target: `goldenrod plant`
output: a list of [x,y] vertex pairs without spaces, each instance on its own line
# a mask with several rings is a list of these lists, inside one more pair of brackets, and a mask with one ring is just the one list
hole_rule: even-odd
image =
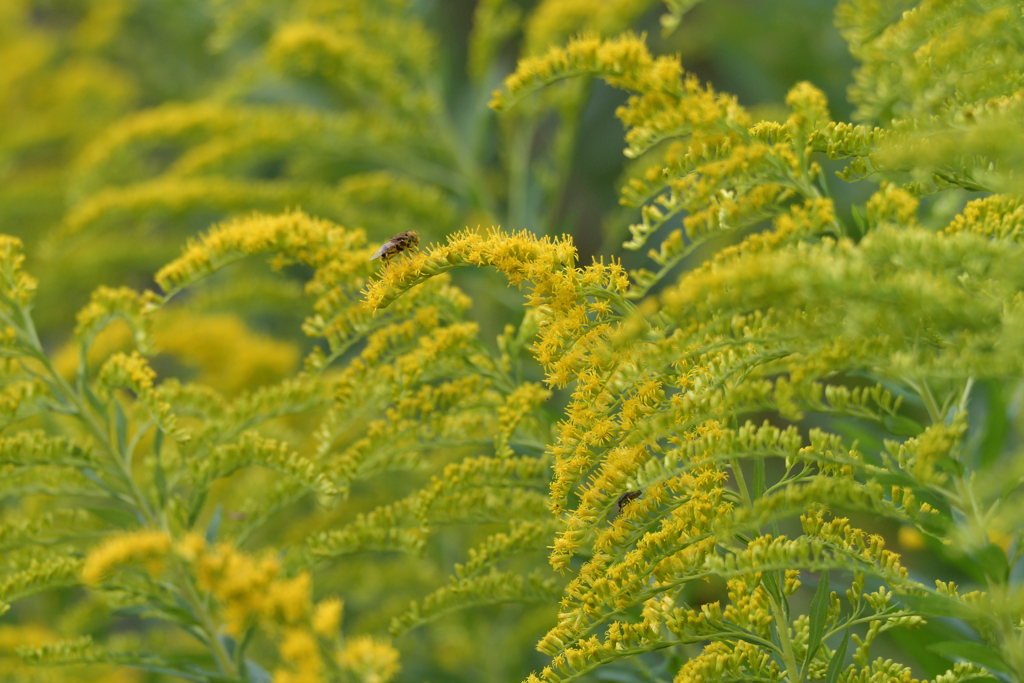
[[[21,236],[0,236],[0,680],[252,682],[463,680],[837,683],[1024,682],[1024,461],[1020,449],[1024,322],[1022,229],[1024,10],[1009,0],[839,0],[834,18],[858,65],[849,91],[853,122],[835,121],[823,90],[801,81],[762,118],[650,45],[686,27],[694,1],[479,0],[466,46],[471,122],[456,121],[440,76],[441,38],[423,6],[358,0],[16,3],[0,8],[5,52],[23,66],[0,80],[4,110],[2,215]],[[631,217],[623,246],[585,261],[573,236],[560,233],[589,102],[618,89],[628,163],[618,200]],[[421,240],[382,261],[370,259],[387,239],[412,229]],[[171,56],[121,63],[118,56],[145,47]],[[199,45],[211,56],[206,69],[183,57]],[[850,209],[838,199],[849,186],[866,189]],[[31,196],[57,203],[25,212]],[[151,22],[173,17],[158,41]]]

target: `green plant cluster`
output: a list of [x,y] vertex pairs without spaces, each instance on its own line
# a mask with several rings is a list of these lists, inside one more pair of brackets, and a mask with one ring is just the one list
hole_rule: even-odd
[[[468,120],[456,120],[443,70],[443,36],[427,7],[398,0],[14,1],[0,7],[0,63],[19,65],[0,77],[1,229],[0,290],[0,681],[151,681],[250,682],[446,680],[901,683],[1024,682],[1024,465],[1019,442],[1024,362],[1024,132],[1024,10],[1009,0],[839,0],[834,17],[857,65],[849,91],[853,122],[834,120],[826,94],[810,82],[793,83],[783,104],[757,113],[685,69],[679,55],[652,52],[654,18],[665,41],[701,11],[694,1],[478,0],[466,46]],[[622,250],[585,260],[564,227],[590,104],[615,90],[628,162],[618,199],[629,225]],[[381,262],[370,257],[393,233],[418,231],[421,245]],[[849,186],[867,188],[848,211]]]

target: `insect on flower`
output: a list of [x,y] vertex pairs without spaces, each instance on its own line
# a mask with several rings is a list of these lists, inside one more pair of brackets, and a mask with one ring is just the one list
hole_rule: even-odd
[[635,491],[627,491],[618,498],[617,505],[620,513],[628,503],[640,497],[643,493],[640,489]]
[[382,245],[373,255],[370,260],[375,260],[379,258],[385,263],[395,256],[407,250],[414,249],[419,242],[419,236],[417,232],[409,230],[395,235]]

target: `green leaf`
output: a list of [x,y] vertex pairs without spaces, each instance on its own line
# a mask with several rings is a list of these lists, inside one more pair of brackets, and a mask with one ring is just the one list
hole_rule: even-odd
[[895,435],[913,437],[918,435],[924,431],[924,427],[912,419],[902,416],[883,415],[882,422],[886,430]]
[[984,435],[978,450],[978,464],[980,469],[985,469],[994,463],[1000,456],[1006,443],[1006,437],[1009,429],[1008,406],[998,385],[990,385],[986,395],[988,399],[985,412]]
[[211,544],[216,541],[222,521],[222,505],[218,503],[207,527],[205,535],[206,541]]
[[104,479],[102,479],[94,469],[89,467],[83,467],[78,470],[88,479],[110,494],[114,499],[121,499],[123,498],[119,492],[108,484]]
[[962,637],[962,634],[943,621],[933,620],[916,629],[905,629],[899,628],[888,631],[889,636],[900,649],[915,660],[928,678],[934,678],[947,672],[953,665],[952,661],[929,650],[927,646],[935,642]]
[[167,489],[165,476],[159,456],[157,456],[154,468],[154,484],[157,490],[159,500],[159,504],[161,509],[166,506],[167,498]]
[[[781,640],[778,631],[776,621],[773,619],[769,624],[769,634],[771,643],[781,652],[783,648]],[[784,666],[784,662],[777,654],[773,654],[780,666]]]
[[258,664],[252,660],[246,659],[245,664],[247,676],[250,683],[272,683],[272,676]]
[[789,607],[788,600],[781,589],[780,578],[780,574],[778,571],[762,572],[762,583],[775,603],[780,606],[784,616],[788,621],[789,615]]
[[127,422],[120,401],[114,400],[115,412],[115,428],[118,452],[121,456],[127,460],[128,455],[127,450]]
[[115,507],[87,507],[86,509],[92,514],[113,526],[122,529],[130,529],[138,526],[139,521],[134,513],[126,509]]
[[207,496],[207,492],[205,489],[194,495],[194,500],[191,504],[187,523],[187,527],[191,529],[195,524],[205,502]]
[[999,546],[991,543],[981,549],[974,552],[973,556],[978,566],[985,575],[997,583],[1004,584],[1008,581],[1010,569],[1005,553]]
[[762,583],[769,594],[777,603],[781,604],[782,600],[782,595],[779,587],[777,574],[776,571],[764,571],[762,574]]
[[995,650],[981,642],[963,641],[944,641],[931,644],[927,646],[928,650],[940,655],[958,657],[978,664],[986,668],[1009,673],[1010,669]]
[[144,605],[132,605],[113,609],[112,614],[120,616],[139,616],[156,619],[160,619],[186,628],[190,625],[199,625],[199,622],[190,611],[166,604],[156,605],[142,604]]
[[948,617],[962,619],[969,619],[975,616],[971,608],[958,599],[934,593],[923,595],[900,595],[899,600],[915,611],[927,616]]
[[165,474],[162,466],[161,455],[163,439],[163,432],[158,426],[155,431],[154,442],[154,453],[155,457],[154,474],[154,484],[157,490],[161,510],[165,507],[167,500],[167,490]]
[[255,626],[251,624],[243,633],[233,655],[236,661],[245,659],[245,652],[252,641],[256,631]]
[[234,655],[236,647],[236,642],[234,638],[226,634],[219,634],[217,637],[228,656],[234,658]]
[[728,621],[723,621],[721,625],[723,630],[731,632],[733,638],[746,641],[756,645],[764,645],[764,639],[752,632],[740,626]]
[[954,458],[946,456],[935,460],[936,465],[941,471],[961,477],[964,477],[966,471],[964,465],[958,460]]
[[972,431],[977,431],[977,434],[972,434],[968,442],[977,447],[971,450],[976,460],[978,469],[986,469],[999,458],[1007,442],[1007,434],[1010,428],[1009,406],[998,384],[985,382],[980,388],[976,386],[975,394],[980,394],[985,396],[984,418],[982,424],[978,425],[976,430],[972,424]]
[[766,489],[766,485],[765,464],[764,460],[759,458],[754,461],[753,474],[753,499],[757,500],[762,497]]
[[866,209],[863,210],[856,205],[852,205],[851,210],[853,221],[853,225],[849,231],[851,237],[860,237],[866,234],[868,227],[865,213]]
[[182,670],[156,664],[142,663],[125,663],[125,665],[151,672],[173,676],[182,678],[189,681],[194,681],[198,683],[208,683],[209,679],[208,677],[187,672]]
[[850,632],[848,627],[839,646],[834,653],[827,669],[825,679],[825,683],[836,683],[840,674],[844,667],[846,653],[850,637]]
[[670,676],[675,677],[687,660],[678,654],[673,654],[666,664],[666,671]]
[[107,409],[105,404],[102,403],[88,385],[89,384],[82,383],[81,392],[85,397],[90,406],[98,416],[102,417],[105,425],[109,425],[109,418]]
[[809,613],[810,625],[808,645],[804,666],[806,667],[814,658],[824,633],[830,600],[830,590],[828,570],[824,570],[821,574],[815,594],[811,604]]
[[195,612],[191,605],[188,604],[186,600],[179,595],[175,594],[174,597],[175,606],[187,615],[188,615],[188,619],[182,620],[182,623],[201,623],[201,620]]

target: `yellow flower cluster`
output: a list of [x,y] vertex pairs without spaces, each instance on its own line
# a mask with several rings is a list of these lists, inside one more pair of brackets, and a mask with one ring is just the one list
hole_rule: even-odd
[[614,35],[628,29],[648,8],[648,3],[631,0],[543,0],[531,13],[524,29],[526,45],[524,52],[528,57],[543,53],[553,46],[560,45],[581,32],[594,33],[604,36]]
[[83,580],[90,584],[98,584],[116,570],[130,564],[143,563],[153,578],[170,570],[169,564],[178,563],[188,571],[186,582],[194,581],[197,588],[213,598],[227,633],[237,636],[258,623],[279,642],[278,649],[283,664],[275,673],[275,681],[309,682],[326,680],[328,668],[340,668],[351,672],[361,680],[385,683],[398,671],[397,652],[386,643],[366,637],[352,639],[342,645],[340,630],[343,605],[339,598],[329,597],[315,604],[312,600],[312,581],[309,572],[301,572],[291,578],[283,576],[280,561],[270,554],[257,558],[240,552],[228,542],[210,546],[198,534],[189,534],[175,544],[165,531],[142,530],[111,538],[91,551],[81,570]]
[[947,3],[920,2],[913,10],[897,15],[888,14],[885,5],[867,0],[844,0],[837,6],[837,24],[850,45],[851,52],[861,64],[850,92],[851,100],[858,105],[857,117],[862,120],[884,120],[888,117],[901,118],[954,115],[960,108],[1014,91],[1013,79],[1024,70],[1024,63],[1012,35],[1020,20],[1019,6],[1012,2],[996,2],[981,8],[959,0]]
[[33,298],[38,284],[36,280],[26,273],[23,269],[25,259],[22,242],[17,238],[6,235],[0,235],[0,281],[0,293],[3,297],[4,308],[8,309],[12,306],[27,306]]
[[393,262],[383,271],[381,278],[370,283],[366,291],[366,301],[373,309],[386,307],[408,289],[438,274],[458,266],[493,266],[505,274],[511,285],[530,284],[526,303],[540,312],[541,334],[534,347],[535,354],[547,371],[547,384],[564,387],[582,367],[582,361],[611,327],[605,320],[614,312],[624,316],[634,309],[622,296],[629,287],[629,279],[620,265],[597,262],[583,269],[574,268],[575,249],[569,238],[557,239],[541,238],[525,233],[507,234],[493,228],[486,236],[477,231],[465,231],[449,237],[446,244],[433,246],[409,258]]
[[89,584],[98,584],[115,570],[129,563],[143,563],[151,576],[159,575],[164,569],[165,559],[171,550],[171,538],[166,532],[155,530],[139,530],[110,537],[90,552],[82,569],[82,579]]
[[195,557],[193,562],[198,587],[210,593],[222,606],[227,632],[237,635],[257,617],[286,626],[295,626],[309,618],[312,611],[311,594],[311,577],[304,573],[290,579],[280,577],[281,568],[278,560],[268,554],[258,559],[238,552],[231,544],[223,543],[207,548],[201,538],[193,535],[182,541],[186,554]]
[[973,200],[966,205],[961,213],[957,214],[945,229],[946,233],[951,234],[968,231],[996,239],[1020,241],[1022,237],[1021,233],[1024,226],[1024,204],[1020,196],[1008,195],[994,195],[985,198]]
[[399,671],[398,654],[389,644],[368,636],[361,636],[347,640],[339,659],[340,666],[354,675],[363,683],[386,683]]
[[154,387],[156,373],[138,351],[133,351],[130,355],[123,353],[116,353],[106,361],[100,370],[97,380],[98,385],[107,393],[116,388],[127,388],[132,390],[140,404],[144,406],[162,430],[179,441],[188,441],[191,437],[190,432],[177,427],[177,417],[173,412],[170,404],[162,400]]
[[267,49],[269,61],[283,72],[302,77],[319,75],[343,93],[385,102],[391,113],[408,119],[410,125],[418,126],[418,119],[425,119],[435,112],[439,104],[433,91],[426,87],[426,71],[432,62],[433,39],[419,22],[392,15],[375,16],[370,12],[364,12],[358,21],[341,18],[327,9],[316,10],[316,4],[310,3],[305,19],[282,25],[273,35]]
[[141,351],[146,352],[151,348],[150,331],[150,320],[146,314],[158,300],[151,291],[141,295],[128,287],[112,288],[101,286],[94,291],[88,304],[80,310],[76,317],[75,338],[87,354],[94,337],[113,319],[123,319],[131,329],[134,345]]
[[[572,239],[477,228],[428,246],[432,228],[447,233],[463,205],[483,215],[503,210],[488,176],[450,131],[432,76],[433,38],[402,3],[301,1],[280,17],[260,0],[225,7],[220,46],[265,35],[262,62],[283,85],[364,111],[343,114],[247,104],[201,103],[161,107],[116,125],[81,156],[60,238],[121,223],[140,234],[165,217],[302,205],[310,211],[229,219],[197,238],[155,277],[165,296],[101,287],[79,315],[73,361],[49,362],[28,314],[36,283],[24,273],[20,241],[0,236],[0,350],[11,355],[0,394],[0,419],[60,429],[77,418],[88,443],[26,431],[0,440],[2,490],[45,494],[0,527],[0,543],[44,545],[77,532],[85,513],[27,515],[55,499],[108,494],[151,526],[191,530],[215,501],[231,512],[214,514],[207,533],[234,539],[220,543],[148,529],[104,537],[81,562],[64,548],[17,550],[0,588],[3,602],[82,581],[157,611],[173,592],[172,622],[183,601],[226,678],[245,663],[228,653],[259,628],[276,644],[278,683],[340,679],[384,683],[398,672],[396,650],[372,636],[341,639],[342,600],[313,601],[312,567],[317,562],[365,551],[420,553],[435,527],[459,523],[501,525],[456,566],[453,581],[416,601],[391,624],[395,635],[462,608],[516,602],[561,603],[556,623],[538,645],[553,661],[530,681],[574,680],[609,662],[682,644],[690,649],[676,682],[737,680],[913,683],[908,667],[869,657],[879,633],[922,623],[913,598],[962,616],[1017,675],[1024,667],[1002,644],[1021,640],[1020,605],[1010,592],[1012,534],[1020,525],[1012,453],[974,435],[978,405],[1003,421],[1005,394],[1024,370],[1024,262],[1019,252],[1021,76],[1019,7],[1010,2],[924,1],[902,14],[876,0],[841,0],[837,16],[862,66],[853,91],[860,115],[886,127],[832,122],[824,93],[805,82],[792,87],[780,119],[755,123],[737,101],[684,72],[678,57],[652,55],[641,35],[604,39],[647,11],[647,0],[540,0],[528,18],[518,3],[478,2],[473,78],[484,84],[493,55],[520,30],[528,54],[492,101],[499,110],[548,85],[565,84],[509,126],[528,143],[540,108],[554,102],[563,123],[579,113],[590,76],[629,92],[617,114],[626,127],[627,157],[649,157],[630,171],[621,202],[639,213],[625,247],[639,250],[658,234],[651,267],[628,275],[617,260],[580,265]],[[298,377],[243,392],[292,371],[298,348],[252,334],[239,318],[208,313],[210,300],[188,299],[190,310],[155,316],[176,294],[244,258],[266,253],[283,271],[274,282],[313,270],[304,292],[315,300],[302,330],[321,340]],[[881,516],[898,526],[903,548],[922,548],[926,538],[960,551],[989,580],[991,595],[919,583],[881,536],[854,527],[838,512]],[[471,303],[447,278],[448,269],[493,266],[526,292],[523,325],[507,327],[494,354],[465,315]],[[290,560],[238,550],[277,510],[305,507],[312,492],[321,505]],[[851,227],[838,215],[816,154],[850,160],[841,178],[885,177]],[[33,650],[25,659],[52,662],[131,662],[167,670],[168,661],[77,640]],[[315,215],[375,231],[423,230],[423,250],[372,263],[366,236]],[[204,372],[198,383],[162,382],[143,357],[152,325],[157,348]],[[369,501],[377,487],[352,485],[394,471],[427,484],[396,502]],[[79,40],[108,41],[127,10],[115,4],[90,16]],[[545,184],[571,162],[572,125],[556,131]],[[987,193],[952,219],[957,196],[922,206],[921,194],[955,188]],[[83,252],[82,261],[119,258],[135,247],[129,238]],[[252,101],[254,72],[231,82],[226,102]],[[238,301],[276,285],[247,286],[236,288],[204,292]],[[523,382],[519,357],[529,347],[543,379]],[[668,284],[711,241],[730,244]],[[937,680],[948,683],[981,676],[981,668],[963,664]],[[707,604],[687,606],[691,590],[715,576]],[[849,610],[829,587],[829,570],[843,574]],[[42,61],[47,54],[22,43],[1,53]],[[566,403],[554,427],[543,405],[553,394]],[[790,614],[806,591],[819,586],[808,615]],[[854,628],[852,666],[834,646]],[[839,436],[849,426],[873,436],[857,444]],[[280,301],[297,302],[301,287],[291,279]],[[561,579],[524,556],[545,554]],[[692,0],[671,0],[672,26]],[[351,493],[355,512],[333,506]],[[158,234],[193,228],[185,219]],[[892,436],[880,453],[874,435]],[[103,364],[94,385],[88,364]]]
[[494,93],[491,106],[500,110],[508,109],[519,99],[555,81],[579,75],[608,74],[610,80],[615,78],[615,84],[631,90],[676,93],[680,92],[680,68],[677,60],[670,58],[652,59],[642,37],[628,34],[608,41],[592,34],[572,40],[565,48],[553,47],[542,57],[529,57],[519,61],[516,71],[505,80],[506,95],[499,91]]
[[170,295],[222,267],[246,256],[265,253],[279,253],[314,267],[318,267],[361,247],[366,243],[364,233],[358,230],[349,232],[329,222],[310,218],[299,211],[275,216],[255,216],[223,224],[205,233],[201,239],[189,242],[180,258],[161,269],[154,278],[166,293]]

